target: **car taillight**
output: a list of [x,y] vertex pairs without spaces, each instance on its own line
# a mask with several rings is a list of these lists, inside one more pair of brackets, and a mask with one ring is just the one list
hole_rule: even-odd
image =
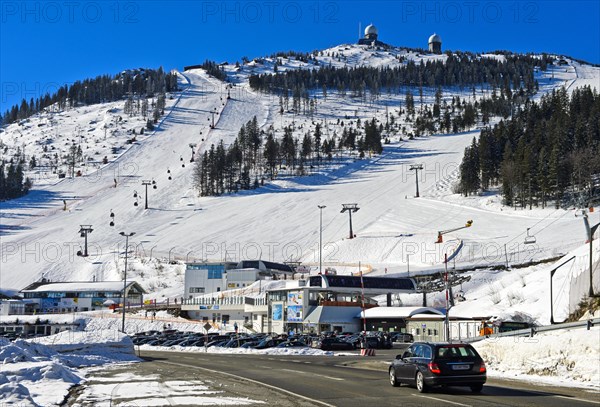
[[441,371],[436,363],[433,362],[429,362],[428,367],[431,372],[435,374],[440,374],[441,372]]
[[482,361],[480,365],[480,367],[479,372],[481,373],[485,373],[486,371],[486,367],[484,362]]

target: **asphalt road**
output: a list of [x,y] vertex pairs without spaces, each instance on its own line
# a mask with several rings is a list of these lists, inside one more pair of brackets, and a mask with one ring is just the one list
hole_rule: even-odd
[[314,400],[316,405],[347,406],[399,406],[434,406],[438,405],[477,406],[538,406],[551,407],[600,405],[600,394],[590,394],[577,390],[542,387],[492,380],[485,387],[481,395],[473,395],[468,388],[452,388],[421,394],[414,388],[406,386],[394,389],[387,380],[387,362],[394,357],[398,350],[390,351],[379,351],[377,357],[343,356],[332,357],[314,356],[291,356],[237,355],[155,353],[151,354],[160,363],[176,363],[190,369],[197,367],[219,371],[265,383]]
[[389,384],[387,376],[387,364],[400,350],[379,351],[376,357],[344,356],[288,356],[190,353],[143,351],[141,356],[147,361],[139,365],[148,373],[163,372],[172,379],[206,378],[227,384],[236,383],[236,394],[264,401],[271,405],[291,407],[298,406],[373,406],[377,407],[392,406],[542,406],[546,407],[581,406],[600,406],[600,394],[579,389],[541,386],[515,381],[489,379],[481,394],[472,394],[468,388],[447,388],[420,394],[415,388],[404,385],[396,389]]

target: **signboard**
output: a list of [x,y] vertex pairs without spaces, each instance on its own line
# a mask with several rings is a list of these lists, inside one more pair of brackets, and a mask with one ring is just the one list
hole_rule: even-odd
[[282,303],[272,304],[272,320],[275,321],[282,321],[283,317],[283,305]]
[[302,299],[302,291],[298,291],[300,292],[288,292],[288,306],[291,305],[298,305],[302,306],[303,302]]
[[287,305],[287,322],[303,322],[303,294],[302,290],[297,292],[288,292]]
[[106,301],[106,298],[94,297],[93,296],[91,303],[92,307],[99,307],[99,308],[104,306],[104,302]]
[[208,323],[207,323],[203,325],[204,329],[208,332],[212,327],[212,325]]
[[302,305],[288,305],[287,310],[287,321],[290,322],[302,322],[303,320],[303,309]]
[[310,266],[302,265],[298,266],[295,271],[297,272],[295,273],[310,273],[311,270]]

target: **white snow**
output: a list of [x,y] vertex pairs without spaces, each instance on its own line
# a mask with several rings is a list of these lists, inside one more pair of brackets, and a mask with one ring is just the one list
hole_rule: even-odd
[[[0,139],[11,156],[19,148],[39,159],[44,143],[61,153],[75,141],[92,160],[79,168],[83,176],[60,180],[45,168],[29,173],[34,179],[34,189],[21,199],[0,203],[0,234],[2,238],[2,292],[12,295],[43,276],[53,281],[119,281],[123,278],[125,240],[118,232],[137,232],[130,240],[127,280],[139,282],[149,293],[145,299],[181,298],[185,260],[236,260],[261,258],[276,261],[298,260],[314,268],[318,263],[319,219],[318,205],[328,205],[323,211],[323,262],[344,274],[366,269],[371,275],[401,275],[430,272],[443,269],[442,259],[462,240],[465,246],[456,260],[457,268],[481,267],[469,273],[471,280],[462,286],[466,299],[450,311],[462,315],[517,315],[542,325],[549,322],[549,271],[558,264],[543,264],[500,272],[492,267],[507,262],[513,266],[555,257],[576,255],[576,260],[562,267],[554,276],[555,319],[561,322],[572,309],[572,297],[584,291],[587,259],[585,230],[579,211],[552,208],[525,210],[502,207],[496,193],[464,198],[451,192],[465,147],[479,134],[478,130],[406,140],[413,124],[404,122],[405,132],[388,135],[391,141],[379,157],[337,157],[306,177],[297,177],[282,169],[277,179],[256,190],[221,197],[199,197],[193,186],[190,142],[197,144],[197,155],[222,139],[227,145],[234,140],[240,127],[255,115],[262,130],[272,125],[278,138],[284,126],[293,125],[296,138],[323,122],[324,137],[339,136],[344,127],[375,117],[382,124],[404,106],[404,91],[384,93],[376,101],[316,91],[318,111],[311,117],[291,112],[280,115],[278,97],[252,92],[246,80],[251,73],[273,72],[273,59],[241,66],[225,66],[235,85],[231,90],[232,99],[228,100],[226,86],[198,69],[179,74],[182,91],[167,101],[167,113],[154,133],[138,134],[133,144],[125,144],[133,129],[143,126],[142,119],[122,117],[123,102],[87,106],[63,112],[43,113],[2,130]],[[96,354],[85,355],[92,346],[16,342],[19,350],[1,345],[6,358],[23,361],[5,363],[12,369],[0,372],[0,391],[10,401],[46,405],[59,403],[67,388],[79,380],[71,365],[108,364],[111,355],[101,353],[113,345],[128,345],[116,336],[101,339],[72,336],[67,341],[79,344],[97,341],[105,343]],[[323,51],[318,63],[339,66],[398,66],[407,60],[444,59],[446,55],[420,55],[399,48],[386,51],[353,45],[342,45]],[[569,60],[567,66],[555,66],[536,74],[542,95],[562,85],[571,91],[582,84],[600,88],[600,69]],[[162,314],[154,322],[140,315],[128,319],[127,332],[160,329],[165,322],[187,330],[200,330],[200,323],[180,321]],[[88,332],[116,332],[120,322],[114,315],[80,313]],[[348,218],[338,213],[342,203],[357,202],[361,209],[352,219],[356,239],[348,239]],[[74,255],[83,244],[78,225],[92,225],[87,259]],[[49,382],[32,378],[58,376],[60,395],[50,396],[39,390]],[[314,69],[318,65],[285,58],[278,69]],[[445,101],[454,96],[473,101],[472,89],[444,89]],[[423,163],[419,184],[422,198],[414,199],[415,179],[410,164]],[[439,231],[462,226],[473,219],[473,227],[444,235],[444,244],[434,244]],[[156,180],[158,189],[148,188],[149,209],[144,209],[145,194],[141,180]],[[420,306],[421,295],[398,296],[403,305]],[[536,245],[523,244],[527,227],[537,237]],[[424,103],[432,105],[435,89],[423,89]],[[430,306],[442,305],[443,293],[430,296]],[[216,129],[209,129],[211,112],[217,109]],[[476,99],[489,95],[489,89],[477,90]],[[115,227],[109,226],[111,212],[115,213]],[[585,342],[573,339],[571,349]],[[134,206],[134,191],[138,194],[139,206]],[[106,154],[109,164],[97,163]],[[597,265],[599,253],[596,243],[594,257]],[[122,357],[135,358],[124,350]],[[70,352],[57,354],[57,347]],[[339,60],[331,54],[344,54]]]
[[77,370],[84,367],[126,362],[139,361],[133,351],[133,345],[129,337],[114,331],[78,332],[67,331],[56,335],[26,341],[21,339],[11,343],[4,339],[0,339],[0,360],[2,360],[2,368],[0,372],[0,393],[3,402],[35,406],[59,405],[64,399],[70,387],[84,381],[83,375]]
[[510,337],[487,339],[473,344],[486,362],[489,376],[516,379],[552,385],[585,387],[600,391],[600,327],[594,327],[588,331],[584,328],[537,334],[532,338]]

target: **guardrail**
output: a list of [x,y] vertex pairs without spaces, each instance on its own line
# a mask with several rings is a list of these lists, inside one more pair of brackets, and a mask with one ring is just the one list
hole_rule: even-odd
[[511,337],[517,336],[524,337],[531,337],[539,333],[559,330],[577,328],[587,328],[588,330],[595,325],[600,325],[600,318],[595,318],[585,321],[581,321],[549,325],[545,326],[533,327],[526,329],[517,330],[483,336],[480,336],[462,339],[463,342],[476,342],[488,338]]

